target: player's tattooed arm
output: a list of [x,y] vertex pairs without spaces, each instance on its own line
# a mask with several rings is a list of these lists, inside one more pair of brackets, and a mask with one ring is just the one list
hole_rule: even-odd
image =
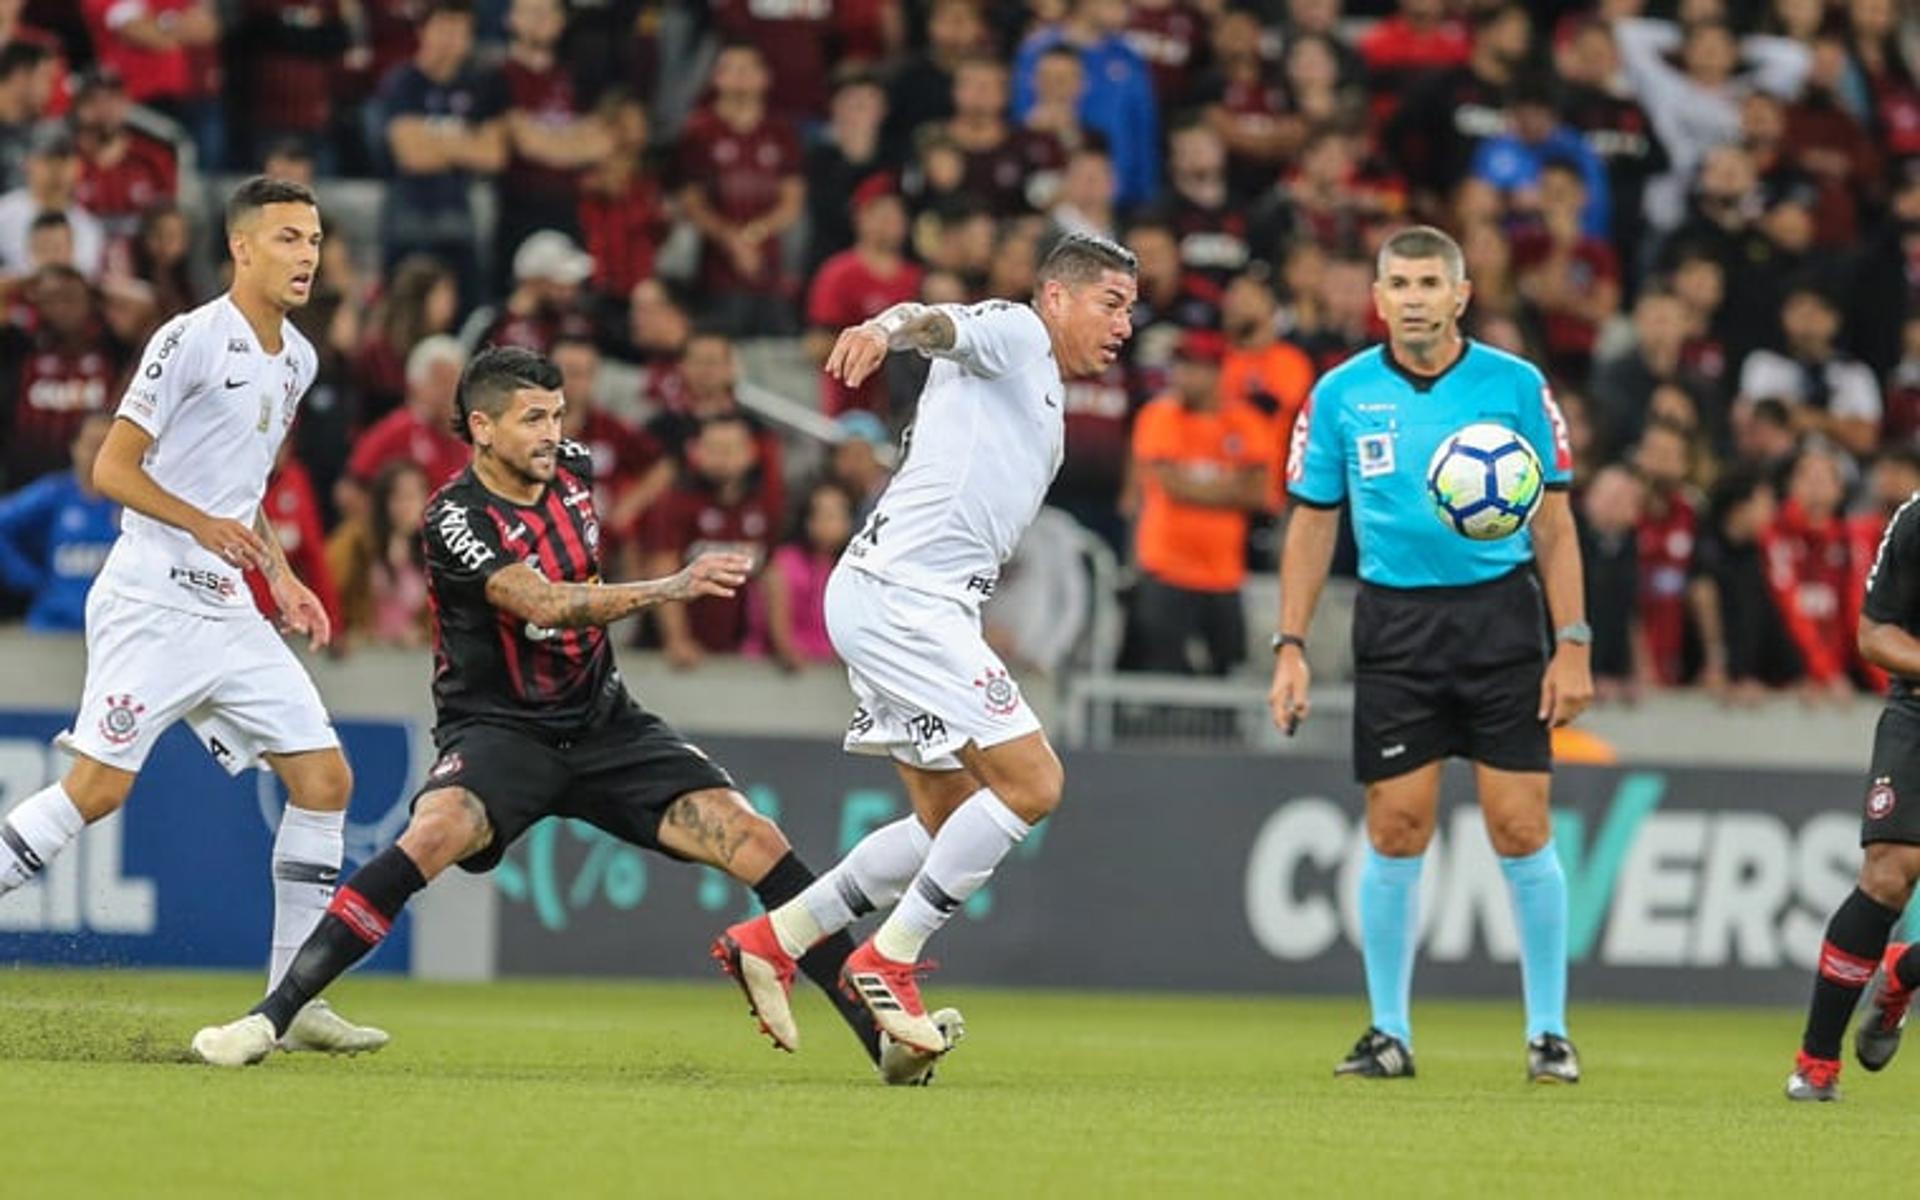
[[868,324],[885,338],[889,350],[915,350],[930,352],[951,350],[957,342],[957,329],[951,316],[938,308],[910,302],[895,305],[870,320]]
[[692,600],[708,596],[729,598],[744,584],[753,565],[751,558],[740,554],[704,553],[676,574],[660,579],[618,584],[571,583],[551,581],[523,562],[496,571],[485,585],[489,603],[544,628],[573,628],[608,624],[660,603]]
[[291,575],[291,566],[276,532],[267,517],[263,508],[256,511],[253,529],[260,537],[267,551],[260,566],[261,573],[270,583],[278,581],[283,575]]

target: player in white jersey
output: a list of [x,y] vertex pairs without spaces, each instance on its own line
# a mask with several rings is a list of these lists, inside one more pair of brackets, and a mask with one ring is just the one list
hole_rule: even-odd
[[[242,183],[226,206],[226,232],[235,270],[230,292],[165,324],[149,342],[92,472],[95,488],[125,508],[119,537],[89,595],[86,616],[88,668],[80,711],[57,743],[74,757],[65,778],[25,799],[0,821],[0,897],[30,880],[87,825],[119,810],[156,739],[174,722],[185,719],[221,766],[234,775],[265,762],[282,778],[290,797],[272,852],[275,902],[269,989],[323,915],[338,877],[352,776],[316,689],[289,647],[255,608],[241,571],[252,565],[265,574],[286,627],[322,647],[332,636],[327,615],[312,591],[295,577],[261,507],[274,457],[317,370],[316,352],[286,317],[310,296],[322,234],[315,196],[303,185],[260,177]],[[387,1034],[351,1024],[317,1002],[302,1013],[281,1043],[285,1049],[351,1052],[379,1049]]]
[[1063,379],[1098,374],[1114,363],[1130,333],[1137,269],[1133,254],[1105,238],[1072,234],[1059,242],[1039,268],[1032,304],[993,301],[968,307],[903,304],[842,333],[826,363],[828,373],[857,388],[894,351],[914,349],[935,359],[922,393],[905,463],[830,577],[825,604],[829,635],[848,672],[857,705],[845,742],[847,750],[893,758],[915,813],[872,833],[801,895],[764,916],[731,926],[716,943],[714,954],[741,985],[764,1029],[781,1049],[798,1045],[789,996],[796,959],[812,945],[879,907],[894,906],[875,934],[846,961],[842,981],[867,1004],[884,1034],[929,1056],[943,1053],[949,1043],[921,1002],[915,977],[924,943],[992,874],[999,861],[1058,805],[1064,781],[1061,765],[1006,667],[982,637],[979,608],[1037,510],[1064,456]]

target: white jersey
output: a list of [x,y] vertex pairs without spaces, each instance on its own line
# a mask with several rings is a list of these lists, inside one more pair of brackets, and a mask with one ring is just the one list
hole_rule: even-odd
[[[294,420],[299,400],[316,377],[318,356],[309,341],[283,318],[280,353],[269,356],[228,294],[170,321],[153,335],[116,413],[154,437],[142,465],[158,486],[212,516],[254,524],[278,450]],[[183,530],[126,509],[120,533],[97,580],[100,586],[152,605],[215,616],[246,616],[258,614],[239,569],[202,547]]]
[[955,322],[954,348],[931,353],[935,360],[920,397],[905,462],[844,554],[842,564],[885,580],[976,606],[992,594],[1001,566],[1012,554],[1063,461],[1064,435],[1063,382],[1045,325],[1029,304],[990,300],[973,306],[937,306]]

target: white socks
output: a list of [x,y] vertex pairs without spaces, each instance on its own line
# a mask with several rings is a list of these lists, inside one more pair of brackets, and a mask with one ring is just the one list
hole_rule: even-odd
[[899,903],[874,936],[875,949],[882,955],[897,962],[916,962],[925,943],[971,895],[987,882],[1002,859],[1025,838],[1031,827],[988,789],[979,790],[960,806],[940,829],[921,869]]
[[933,840],[916,816],[910,815],[873,831],[860,841],[836,866],[810,884],[802,893],[769,914],[774,931],[785,951],[797,958],[822,939],[849,926],[861,916],[896,902],[925,860]]
[[286,806],[271,854],[275,907],[272,937],[268,993],[277,986],[297,952],[318,924],[332,898],[339,880],[343,851],[344,811],[324,812]]
[[30,796],[12,809],[0,823],[0,897],[28,882],[75,838],[85,826],[85,820],[60,783],[56,782]]

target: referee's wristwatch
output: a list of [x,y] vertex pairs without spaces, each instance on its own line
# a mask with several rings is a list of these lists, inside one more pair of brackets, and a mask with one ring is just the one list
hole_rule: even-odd
[[1304,655],[1306,647],[1306,641],[1302,636],[1288,633],[1276,633],[1272,636],[1271,645],[1272,651],[1276,655],[1287,646],[1293,646],[1300,649]]
[[1555,635],[1556,643],[1565,643],[1582,646],[1591,646],[1593,639],[1592,629],[1585,620],[1570,623],[1556,630]]

